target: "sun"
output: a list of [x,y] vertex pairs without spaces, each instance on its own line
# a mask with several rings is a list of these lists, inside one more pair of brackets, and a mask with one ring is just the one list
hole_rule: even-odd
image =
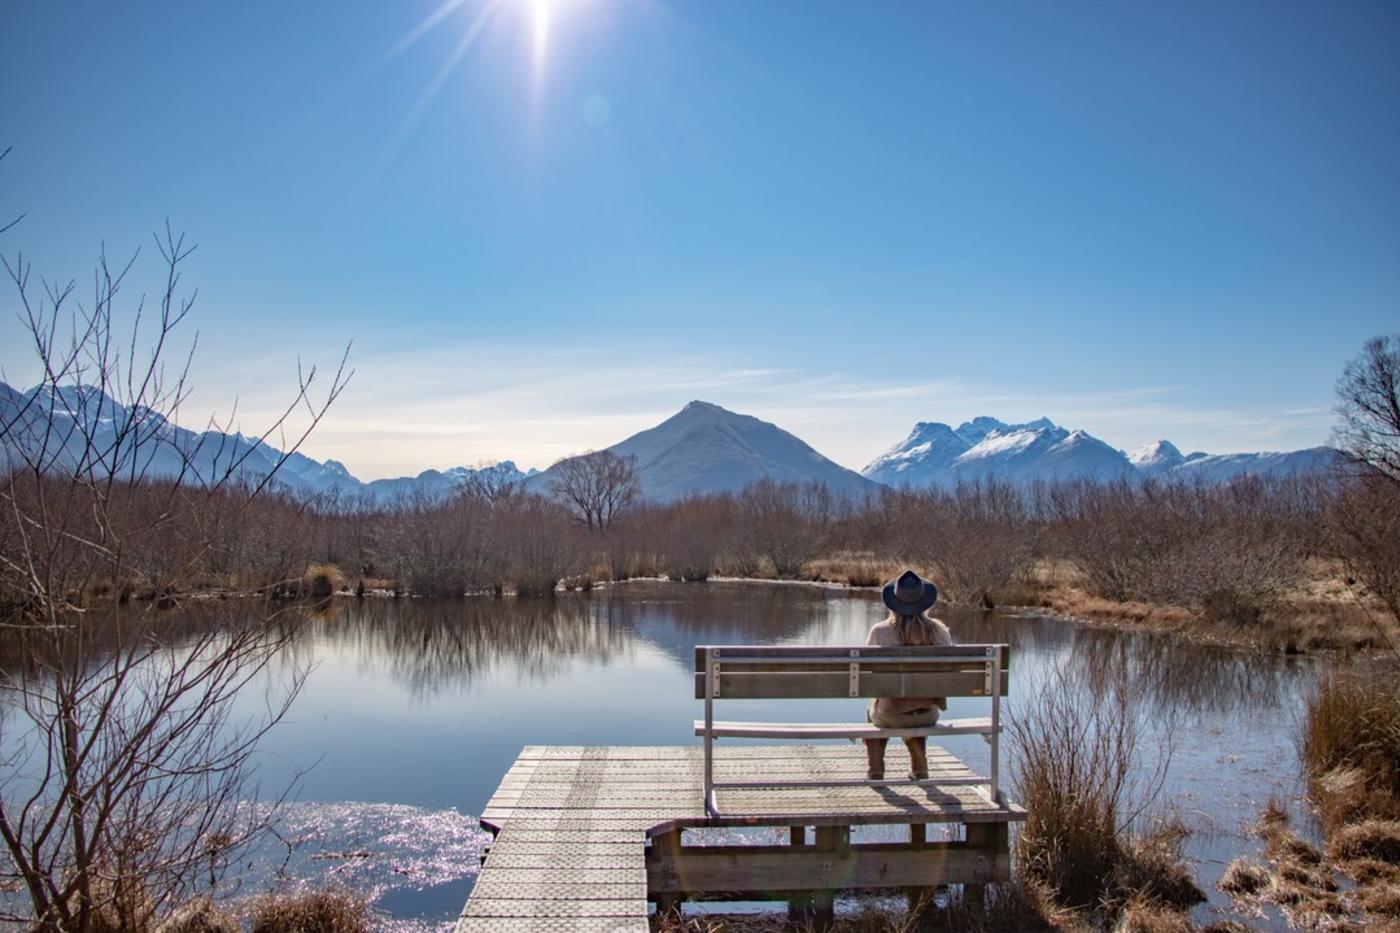
[[455,23],[461,30],[460,37],[404,120],[396,137],[401,139],[428,107],[456,68],[492,25],[498,21],[514,21],[516,28],[528,31],[531,100],[535,109],[539,107],[546,81],[552,39],[561,18],[561,9],[581,5],[582,0],[445,0],[384,53],[378,64],[395,58],[437,28],[451,29]]

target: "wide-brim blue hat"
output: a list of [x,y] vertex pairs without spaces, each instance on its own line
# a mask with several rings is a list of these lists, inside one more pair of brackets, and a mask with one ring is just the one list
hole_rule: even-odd
[[912,570],[907,570],[896,579],[886,583],[883,589],[883,600],[889,609],[898,615],[916,615],[932,607],[938,599],[938,590],[935,584],[922,578]]

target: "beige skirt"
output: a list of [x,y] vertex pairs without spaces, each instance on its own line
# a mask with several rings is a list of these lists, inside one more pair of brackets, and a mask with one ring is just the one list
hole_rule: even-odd
[[878,699],[871,699],[867,709],[867,720],[874,725],[883,729],[917,728],[935,725],[939,718],[940,711],[937,706],[915,709],[900,713],[892,713],[878,710]]

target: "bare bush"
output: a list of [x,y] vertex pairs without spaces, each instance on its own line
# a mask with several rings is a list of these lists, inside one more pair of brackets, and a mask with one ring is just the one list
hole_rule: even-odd
[[[1012,773],[1018,797],[1029,813],[1013,851],[1022,877],[1045,886],[1057,902],[1067,907],[1090,908],[1116,900],[1119,904],[1152,888],[1152,873],[1143,870],[1142,851],[1157,855],[1159,866],[1174,861],[1161,855],[1176,851],[1162,840],[1146,843],[1132,833],[1160,792],[1170,757],[1170,728],[1159,738],[1159,752],[1154,762],[1144,755],[1144,735],[1132,704],[1132,685],[1121,675],[1096,684],[1102,702],[1087,705],[1065,672],[1038,685],[1027,708],[1033,712],[1013,718],[1009,730],[1014,746]],[[1179,872],[1158,887],[1179,891]]]
[[635,504],[641,492],[635,466],[635,458],[620,456],[606,449],[563,459],[550,468],[554,474],[551,483],[551,493],[571,510],[577,520],[591,531],[604,535],[617,519]]
[[1376,336],[1367,341],[1359,355],[1347,363],[1337,386],[1339,420],[1335,432],[1337,443],[1354,463],[1369,472],[1375,472],[1400,485],[1400,334]]
[[768,560],[779,578],[799,578],[806,563],[816,556],[829,544],[831,531],[844,505],[825,485],[786,483],[763,479],[745,488],[739,500],[746,531],[755,553]]
[[[162,606],[219,553],[220,540],[210,529],[236,527],[275,485],[275,474],[339,393],[345,377],[342,365],[319,403],[311,398],[315,369],[303,375],[295,401],[262,438],[277,430],[286,448],[267,472],[248,471],[262,443],[218,432],[187,436],[172,427],[186,388],[187,357],[168,379],[163,358],[194,300],[180,295],[180,267],[192,249],[168,230],[158,243],[165,265],[164,288],[145,330],[139,300],[130,333],[118,332],[116,302],[132,263],[115,270],[100,258],[91,303],[78,305],[72,286],[31,287],[30,267],[19,257],[5,263],[17,290],[25,326],[43,375],[40,386],[0,408],[0,446],[6,457],[0,492],[0,586],[11,607],[4,646],[18,658],[7,670],[0,699],[0,736],[7,754],[0,782],[0,838],[8,857],[0,877],[29,904],[7,916],[44,930],[145,929],[153,917],[186,899],[196,884],[216,883],[230,852],[267,826],[248,805],[250,760],[259,740],[281,717],[301,683],[295,671],[270,696],[264,716],[246,721],[234,717],[234,697],[263,676],[295,632],[294,617],[255,611],[240,624],[175,636],[138,614],[102,620],[78,611],[103,587],[126,587],[139,580]],[[299,410],[304,427],[285,439],[290,416]],[[285,566],[305,567],[305,554]]]

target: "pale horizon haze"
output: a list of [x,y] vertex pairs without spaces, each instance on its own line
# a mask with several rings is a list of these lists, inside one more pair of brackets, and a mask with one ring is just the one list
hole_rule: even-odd
[[[1400,329],[1400,5],[1382,2],[878,4],[635,0],[475,0],[264,4],[13,2],[0,32],[0,228],[0,255],[32,262],[34,278],[89,287],[98,249],[123,260],[140,247],[123,314],[161,285],[151,234],[168,222],[199,245],[183,272],[199,299],[176,350],[200,333],[181,422],[193,428],[238,406],[238,427],[255,433],[292,394],[298,360],[333,369],[347,343],[355,378],[302,450],[369,480],[502,459],[542,469],[561,456],[611,445],[700,399],[773,422],[857,471],[923,421],[1051,419],[1128,451],[1162,437],[1186,451],[1291,450],[1328,441],[1337,376],[1367,338]],[[38,381],[13,284],[0,286],[0,378],[22,390]]]

